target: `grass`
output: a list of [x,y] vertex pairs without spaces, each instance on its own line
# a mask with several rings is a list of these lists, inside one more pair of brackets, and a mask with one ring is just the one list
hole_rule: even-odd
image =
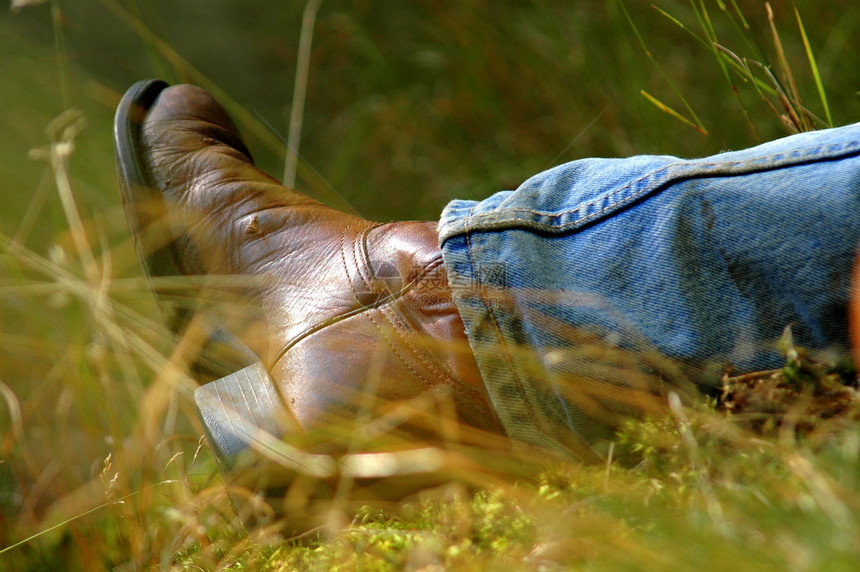
[[[165,6],[103,0],[93,3],[48,2],[0,18],[0,59],[9,71],[0,80],[0,145],[4,203],[0,226],[0,566],[4,569],[380,569],[764,569],[855,569],[858,555],[860,448],[857,398],[842,364],[828,369],[789,352],[786,369],[732,382],[730,397],[673,407],[663,416],[629,421],[618,433],[610,463],[596,467],[547,462],[527,479],[504,474],[475,493],[456,483],[384,513],[370,505],[354,514],[334,511],[323,529],[293,540],[276,521],[249,532],[239,526],[198,423],[182,351],[160,325],[130,244],[116,187],[110,137],[112,112],[127,85],[149,75],[192,80],[216,91],[239,121],[264,169],[281,173],[285,146],[273,132],[286,133],[303,4],[210,2],[205,13],[192,1]],[[332,204],[378,219],[433,218],[450,198],[477,198],[515,185],[536,171],[573,158],[653,152],[691,156],[750,145],[797,130],[857,120],[859,72],[852,58],[860,22],[860,9],[850,2],[774,4],[770,14],[762,2],[658,2],[658,9],[632,1],[415,3],[326,1],[320,5],[311,60],[297,186]]]

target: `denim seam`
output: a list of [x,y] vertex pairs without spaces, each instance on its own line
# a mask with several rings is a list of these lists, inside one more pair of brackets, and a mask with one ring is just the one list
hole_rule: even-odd
[[[473,276],[478,284],[482,302],[486,308],[492,325],[495,331],[512,379],[520,395],[528,417],[532,424],[532,435],[540,436],[543,441],[536,443],[526,435],[521,439],[527,443],[545,445],[557,442],[557,438],[548,433],[546,425],[548,421],[544,415],[538,415],[529,398],[522,381],[517,373],[515,365],[508,350],[508,346],[499,326],[494,312],[486,294],[484,286],[481,282],[474,266],[470,233],[468,231],[465,235],[470,264]],[[591,444],[579,432],[576,427],[568,426],[576,438],[590,450]],[[519,435],[513,433],[500,415],[503,425],[511,438],[518,439]],[[521,418],[512,420],[512,422],[523,420]],[[489,385],[486,379],[484,384]]]
[[[753,160],[702,163],[687,161],[681,161],[672,163],[629,182],[623,186],[567,211],[552,213],[522,208],[506,208],[505,213],[522,213],[535,215],[544,218],[555,219],[581,211],[622,192],[646,180],[657,177],[662,177],[645,187],[610,204],[599,211],[581,217],[573,221],[544,230],[556,232],[560,232],[579,225],[662,187],[667,187],[677,180],[686,180],[699,178],[733,176],[762,172],[768,170],[779,170],[815,160],[839,160],[857,153],[860,142],[812,147],[790,153],[780,153],[769,155]],[[473,214],[474,205],[463,221],[464,232],[470,227],[475,230],[474,226],[484,219],[496,219],[498,213]],[[739,166],[748,167],[739,171],[727,172],[697,172],[701,169],[713,168],[717,166],[732,168]],[[499,224],[526,224],[545,227],[537,221],[508,220],[503,221],[497,220]],[[679,167],[691,167],[692,173],[667,174],[666,171]],[[772,166],[773,161],[779,160],[788,155],[795,156],[799,160]],[[836,150],[840,152],[834,155],[829,153]]]
[[474,280],[478,284],[481,300],[487,310],[488,316],[499,341],[505,361],[507,364],[513,379],[526,407],[529,416],[538,432],[544,434],[526,394],[523,385],[518,376],[505,339],[498,324],[490,303],[485,294],[485,289],[475,268],[470,234],[467,232],[465,236],[470,266]]

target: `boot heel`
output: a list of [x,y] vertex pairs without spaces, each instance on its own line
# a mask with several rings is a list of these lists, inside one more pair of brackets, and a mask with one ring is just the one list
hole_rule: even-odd
[[[252,528],[289,513],[293,532],[303,532],[317,524],[308,510],[308,498],[332,498],[328,484],[338,473],[337,461],[329,455],[307,453],[287,443],[284,437],[300,435],[301,429],[282,400],[277,388],[264,365],[260,361],[196,389],[194,396],[206,438],[224,479],[233,508],[247,528]],[[288,505],[289,490],[303,489],[305,494],[296,507],[276,506],[273,511],[268,503],[278,499]]]

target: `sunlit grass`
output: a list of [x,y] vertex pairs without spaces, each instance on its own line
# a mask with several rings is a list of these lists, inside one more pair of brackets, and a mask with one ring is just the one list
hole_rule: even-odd
[[[629,421],[620,430],[607,463],[595,466],[549,462],[530,471],[498,469],[483,485],[466,475],[407,504],[349,510],[345,503],[323,514],[321,527],[294,538],[293,523],[273,519],[250,531],[241,528],[202,433],[190,393],[196,386],[185,364],[197,341],[175,339],[160,321],[127,235],[113,175],[109,120],[124,85],[101,78],[74,50],[74,39],[90,20],[65,20],[62,2],[50,2],[41,21],[52,31],[48,49],[16,32],[16,16],[3,21],[2,55],[16,70],[0,90],[9,112],[0,146],[4,154],[4,207],[0,224],[0,569],[204,568],[329,569],[745,569],[855,569],[858,555],[860,448],[856,399],[824,417],[801,382],[793,400],[765,403],[776,410],[728,412],[703,398],[684,407],[674,402],[664,415]],[[538,2],[529,10],[501,3],[492,14],[471,1],[391,13],[422,40],[418,46],[372,27],[379,14],[349,3],[322,7],[311,79],[299,187],[340,207],[343,199],[369,217],[433,217],[445,200],[512,187],[534,171],[573,157],[647,152],[700,153],[854,119],[858,98],[828,86],[857,66],[834,68],[840,45],[851,47],[860,14],[848,2],[827,29],[803,8],[768,19],[763,3],[661,3],[660,10],[609,1],[582,3],[578,12],[567,14],[551,3]],[[103,0],[110,26],[138,35],[157,69],[202,84],[223,100],[267,161],[280,161],[285,145],[244,102],[239,82],[212,75],[212,63],[186,57],[135,4]],[[278,123],[275,103],[256,100],[268,122]],[[39,21],[38,6],[24,7],[21,16]],[[672,109],[688,126],[663,113]],[[152,73],[135,69],[132,81]]]

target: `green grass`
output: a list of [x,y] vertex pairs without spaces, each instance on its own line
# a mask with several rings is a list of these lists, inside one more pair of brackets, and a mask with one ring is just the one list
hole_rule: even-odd
[[[835,412],[815,407],[825,390],[791,363],[782,375],[797,390],[764,413],[728,413],[705,401],[654,418],[630,421],[618,434],[611,463],[600,467],[549,463],[528,479],[504,474],[475,494],[456,484],[391,511],[332,512],[326,528],[293,540],[276,521],[248,533],[239,527],[197,421],[182,353],[159,322],[129,240],[117,188],[111,137],[112,113],[125,87],[146,76],[191,80],[214,90],[238,120],[262,166],[274,174],[282,173],[287,124],[303,3],[222,1],[161,3],[53,1],[0,16],[0,180],[3,184],[0,252],[0,569],[272,569],[507,569],[511,570],[854,569],[860,556],[860,441],[856,401]],[[476,198],[514,187],[534,172],[577,157],[662,153],[692,156],[751,145],[798,130],[858,120],[860,72],[853,55],[860,29],[860,10],[854,1],[774,3],[772,20],[759,0],[643,3],[592,0],[585,2],[418,2],[325,0],[321,5],[314,37],[297,186],[327,202],[377,220],[433,219],[450,198]]]

